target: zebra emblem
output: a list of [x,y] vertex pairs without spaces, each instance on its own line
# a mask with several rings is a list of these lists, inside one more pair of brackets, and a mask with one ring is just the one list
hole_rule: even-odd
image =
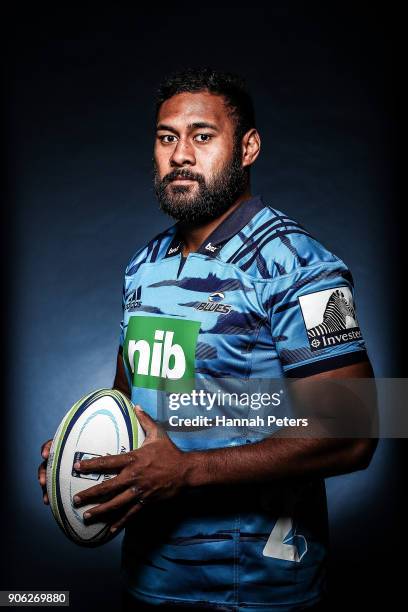
[[[327,305],[323,314],[323,322],[307,330],[308,337],[311,338],[332,332],[346,329],[349,327],[356,327],[356,321],[355,310],[349,303],[341,290],[337,289],[331,295],[327,303]],[[353,324],[351,325],[347,325],[347,317],[351,317]]]
[[299,297],[299,299],[306,326],[308,339],[312,350],[317,350],[328,346],[332,346],[353,340],[361,338],[361,333],[358,327],[351,291],[346,287],[331,289]]

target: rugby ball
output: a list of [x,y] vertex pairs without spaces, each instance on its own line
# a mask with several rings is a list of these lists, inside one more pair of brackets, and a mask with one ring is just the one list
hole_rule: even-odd
[[125,453],[140,447],[144,440],[144,433],[134,412],[132,403],[124,394],[115,389],[99,389],[88,394],[75,403],[62,420],[53,439],[47,464],[47,492],[52,512],[58,524],[67,536],[77,544],[85,546],[95,546],[103,544],[116,535],[109,532],[110,525],[101,521],[86,525],[82,515],[97,504],[90,504],[78,507],[73,506],[73,496],[90,487],[103,482],[107,479],[117,477],[114,473],[107,474],[99,473],[82,474],[73,469],[74,462],[101,456]]

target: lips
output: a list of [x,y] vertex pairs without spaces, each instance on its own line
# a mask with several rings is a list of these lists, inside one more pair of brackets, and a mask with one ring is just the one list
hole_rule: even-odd
[[194,179],[192,179],[180,177],[176,177],[174,180],[173,178],[171,182],[191,182],[196,180]]

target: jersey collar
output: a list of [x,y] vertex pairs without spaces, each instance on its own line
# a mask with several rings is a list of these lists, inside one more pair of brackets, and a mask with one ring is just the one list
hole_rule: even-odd
[[[252,198],[242,201],[239,206],[220,223],[202,244],[196,252],[211,257],[215,257],[225,243],[242,230],[257,213],[265,207],[261,195],[255,195]],[[184,242],[179,231],[179,227],[177,223],[175,225],[176,231],[166,253],[165,258],[175,256],[182,252]]]

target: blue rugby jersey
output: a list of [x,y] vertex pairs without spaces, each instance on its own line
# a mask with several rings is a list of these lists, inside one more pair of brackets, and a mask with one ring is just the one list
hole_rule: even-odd
[[[176,445],[184,451],[250,443],[260,439],[257,429],[231,430],[224,438],[209,427],[197,427],[193,430],[170,428],[165,418],[169,394],[191,390],[192,380],[233,380],[242,386],[253,379],[301,378],[368,359],[355,314],[353,280],[345,264],[310,235],[301,225],[264,203],[259,195],[240,204],[210,235],[196,252],[182,257],[182,240],[176,224],[158,235],[131,257],[125,272],[120,343],[133,403],[139,403],[152,418],[161,422]],[[184,491],[175,498],[147,506],[126,529],[122,547],[122,573],[129,592],[147,603],[204,604],[218,610],[292,611],[319,601],[324,590],[327,547],[327,511],[324,481],[314,477],[301,482],[203,487]]]

